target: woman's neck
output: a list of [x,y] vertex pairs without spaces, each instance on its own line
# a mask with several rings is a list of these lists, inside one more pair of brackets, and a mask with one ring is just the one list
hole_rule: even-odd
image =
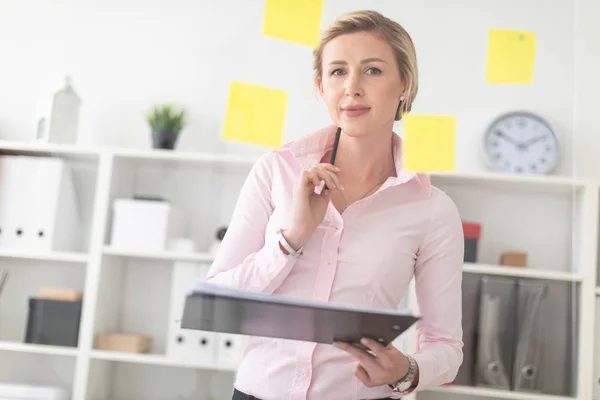
[[341,136],[336,158],[335,165],[340,168],[345,181],[351,180],[355,183],[368,183],[384,181],[387,177],[396,175],[393,152],[392,131],[386,139],[372,135],[361,137]]

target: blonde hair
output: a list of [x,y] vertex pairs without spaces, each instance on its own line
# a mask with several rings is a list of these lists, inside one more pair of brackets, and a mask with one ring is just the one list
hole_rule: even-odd
[[418,73],[415,48],[411,37],[401,25],[376,11],[368,10],[349,12],[338,18],[323,32],[318,45],[313,51],[313,68],[315,72],[315,81],[317,85],[322,76],[322,55],[325,45],[338,36],[345,34],[363,31],[376,33],[390,45],[395,55],[401,77],[405,86],[405,90],[403,94],[403,99],[399,104],[395,119],[397,121],[401,119],[403,115],[410,111],[418,90]]

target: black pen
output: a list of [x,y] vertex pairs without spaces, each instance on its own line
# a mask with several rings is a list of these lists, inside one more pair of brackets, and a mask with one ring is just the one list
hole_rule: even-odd
[[340,136],[341,132],[341,127],[338,127],[336,133],[335,142],[334,140],[333,148],[330,160],[330,164],[334,165],[335,160],[339,143]]
[[[335,160],[339,143],[341,132],[341,127],[338,127],[337,129],[332,152],[330,159],[330,165],[334,165]],[[327,185],[325,183],[324,188],[324,189],[328,189]]]

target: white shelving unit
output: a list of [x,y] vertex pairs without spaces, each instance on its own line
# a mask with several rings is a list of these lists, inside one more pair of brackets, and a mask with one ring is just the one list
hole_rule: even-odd
[[[600,236],[599,234],[597,246],[597,267],[595,295],[595,311],[594,344],[594,348],[593,357],[594,361],[592,383],[592,395],[590,398],[593,400],[600,400]],[[600,209],[599,207],[597,217],[598,224],[600,227]]]
[[[491,399],[591,399],[591,389],[593,358],[585,349],[594,344],[594,328],[597,236],[598,186],[591,180],[549,176],[522,176],[495,174],[433,174],[432,182],[451,196],[459,208],[463,220],[481,223],[482,229],[477,264],[465,263],[463,272],[474,275],[500,276],[553,283],[568,288],[577,318],[573,331],[574,337],[574,356],[571,360],[573,369],[559,367],[560,373],[567,375],[572,374],[571,390],[566,393],[525,392],[484,387],[451,384],[415,395],[418,400]],[[529,255],[527,268],[499,266],[502,251],[525,251]],[[560,329],[559,325],[553,328],[550,322],[549,329]]]
[[[180,262],[211,264],[210,248],[215,231],[228,223],[240,189],[254,160],[235,156],[172,151],[117,149],[83,149],[78,147],[0,142],[0,153],[63,157],[75,170],[75,182],[84,220],[84,247],[70,252],[32,253],[0,250],[1,265],[12,272],[0,302],[0,381],[17,381],[64,386],[71,391],[73,400],[144,399],[229,399],[236,365],[177,361],[166,356],[167,322],[173,263]],[[483,228],[478,263],[464,264],[464,273],[537,279],[571,284],[575,290],[578,317],[574,393],[568,397],[451,385],[408,397],[414,399],[573,399],[590,400],[599,375],[593,372],[594,360],[589,350],[593,345],[597,295],[596,278],[598,202],[598,186],[593,182],[562,177],[519,176],[496,174],[432,174],[432,182],[453,197],[464,220],[480,222]],[[188,221],[188,236],[197,244],[193,252],[130,252],[113,248],[110,243],[112,203],[117,198],[135,195],[160,195],[168,199],[185,213]],[[33,296],[40,285],[59,285],[77,288],[85,292],[78,348],[23,344],[28,297]],[[97,350],[93,347],[95,334],[114,330],[141,333],[153,337],[151,354],[133,354]],[[523,250],[529,254],[527,269],[498,266],[500,253],[505,250]],[[409,346],[415,345],[412,331],[405,337]],[[408,306],[415,308],[414,294],[408,294]]]

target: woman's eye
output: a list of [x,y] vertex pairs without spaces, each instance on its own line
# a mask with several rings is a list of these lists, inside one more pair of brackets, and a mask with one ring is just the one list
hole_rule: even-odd
[[381,71],[380,69],[373,67],[369,67],[371,68],[368,68],[366,72],[367,72],[368,75],[377,75],[381,73]]
[[344,71],[343,69],[336,69],[330,73],[332,74],[330,75],[341,75],[345,72]]

